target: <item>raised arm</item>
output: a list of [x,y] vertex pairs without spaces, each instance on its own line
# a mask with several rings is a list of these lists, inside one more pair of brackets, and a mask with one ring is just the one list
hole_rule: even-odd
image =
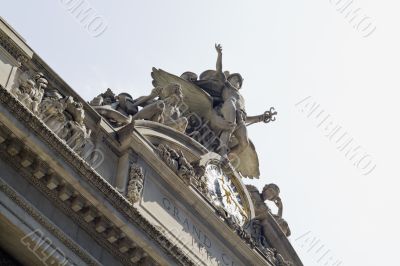
[[219,74],[223,74],[222,67],[222,46],[219,44],[215,44],[215,49],[217,50],[218,54],[216,65],[216,70],[218,73]]

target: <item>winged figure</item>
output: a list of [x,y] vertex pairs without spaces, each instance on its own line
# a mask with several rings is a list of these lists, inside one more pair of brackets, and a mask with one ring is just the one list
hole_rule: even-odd
[[[242,87],[243,79],[239,73],[229,74],[228,71],[223,72],[222,67],[222,48],[220,44],[215,46],[218,54],[216,70],[208,70],[202,73],[199,79],[195,73],[191,72],[185,72],[179,77],[160,69],[153,68],[152,72],[153,84],[154,87],[164,87],[171,83],[180,85],[183,95],[183,102],[184,106],[181,107],[190,124],[190,120],[197,120],[195,131],[200,135],[201,144],[213,142],[211,140],[217,140],[217,145],[213,147],[215,152],[228,157],[238,172],[244,177],[255,178],[259,178],[260,174],[258,157],[253,143],[249,140],[246,127],[254,123],[261,122],[267,123],[274,120],[277,113],[273,108],[260,115],[254,116],[247,116],[245,109],[244,100],[239,91]],[[209,127],[209,130],[204,130],[205,126]],[[189,125],[187,129],[192,129]]]

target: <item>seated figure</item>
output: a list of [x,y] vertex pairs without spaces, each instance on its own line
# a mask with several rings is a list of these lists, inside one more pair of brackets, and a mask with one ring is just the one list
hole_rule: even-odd
[[155,87],[148,96],[142,96],[134,100],[128,93],[120,93],[117,97],[109,88],[106,92],[99,95],[90,102],[91,106],[115,127],[123,126],[129,123],[133,120],[148,120],[161,123],[173,128],[181,132],[185,132],[188,122],[186,118],[182,116],[179,107],[183,101],[183,96],[181,88],[179,84],[172,83],[164,87]]
[[274,202],[278,209],[278,213],[277,214],[273,214],[271,213],[280,227],[283,232],[286,236],[290,236],[291,232],[287,222],[282,218],[283,208],[282,200],[279,196],[280,190],[278,186],[274,184],[271,183],[264,186],[264,187],[261,194],[262,196],[262,200],[264,201],[268,200]]
[[136,100],[133,106],[139,106],[144,103],[148,103],[136,114],[133,116],[133,120],[143,119],[158,122],[164,124],[173,128],[181,132],[185,132],[188,122],[186,118],[182,116],[179,107],[183,100],[183,96],[180,84],[172,83],[165,87],[166,88],[158,87],[153,89],[150,95],[141,97]]

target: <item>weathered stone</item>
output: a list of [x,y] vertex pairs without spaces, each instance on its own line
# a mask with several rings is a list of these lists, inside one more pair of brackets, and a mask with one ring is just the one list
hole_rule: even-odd
[[73,195],[73,191],[66,186],[65,186],[60,190],[59,194],[59,198],[63,201],[65,201],[69,199]]
[[53,175],[48,178],[46,186],[51,190],[53,190],[59,186],[60,185],[60,181],[59,178],[54,175]]
[[91,222],[98,216],[96,211],[90,207],[88,207],[82,214],[83,218],[87,223]]
[[142,168],[135,164],[132,164],[130,168],[129,177],[129,181],[127,191],[127,197],[128,199],[132,204],[138,202],[140,197],[140,194],[143,188],[144,177],[143,170]]
[[78,212],[78,211],[82,210],[82,209],[85,205],[84,201],[78,197],[77,197],[72,201],[71,208],[74,210],[72,211]]
[[7,152],[12,156],[14,156],[18,154],[22,149],[21,145],[20,145],[14,141],[10,143],[7,147]]
[[132,246],[132,242],[130,241],[126,238],[125,238],[121,240],[120,240],[118,244],[118,248],[121,253],[124,253],[128,251]]
[[118,240],[119,236],[118,231],[117,233],[116,229],[111,228],[111,230],[110,228],[106,235],[107,240],[111,243],[113,243]]
[[43,164],[37,161],[35,164],[35,166],[33,168],[33,176],[38,179],[40,179],[44,177],[46,175],[47,171],[47,170]]
[[95,224],[95,230],[99,233],[103,233],[109,226],[109,224],[102,218],[100,218]]
[[21,158],[20,164],[24,167],[26,168],[27,167],[33,164],[34,160],[34,157],[26,151],[25,151]]
[[144,251],[139,248],[134,248],[132,252],[131,251],[131,256],[130,258],[131,262],[136,263],[144,256]]

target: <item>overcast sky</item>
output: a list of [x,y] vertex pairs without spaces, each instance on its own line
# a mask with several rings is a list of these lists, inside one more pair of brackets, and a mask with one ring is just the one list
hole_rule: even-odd
[[[284,208],[283,214],[292,230],[291,241],[305,265],[334,265],[335,261],[352,266],[398,265],[397,252],[399,232],[399,135],[399,48],[400,3],[394,0],[390,1],[351,0],[215,1],[87,1],[99,17],[88,30],[67,7],[68,0],[55,0],[27,1],[2,1],[0,15],[22,35],[30,46],[76,91],[87,101],[110,87],[116,92],[130,92],[134,97],[148,94],[151,88],[151,67],[157,67],[179,75],[188,69],[197,73],[215,67],[216,54],[213,43],[222,43],[224,70],[241,73],[244,78],[243,90],[249,115],[260,114],[273,106],[279,113],[275,123],[251,125],[249,134],[257,149],[261,167],[261,179],[251,182],[261,189],[267,183],[275,183],[280,187]],[[362,162],[350,160],[335,141],[326,136],[329,132],[324,127],[328,125],[340,128],[365,157]],[[367,176],[362,169],[368,161],[377,167]],[[308,116],[312,105],[319,106],[317,112]],[[318,127],[325,116],[327,123]],[[315,119],[317,113],[323,114]]]

